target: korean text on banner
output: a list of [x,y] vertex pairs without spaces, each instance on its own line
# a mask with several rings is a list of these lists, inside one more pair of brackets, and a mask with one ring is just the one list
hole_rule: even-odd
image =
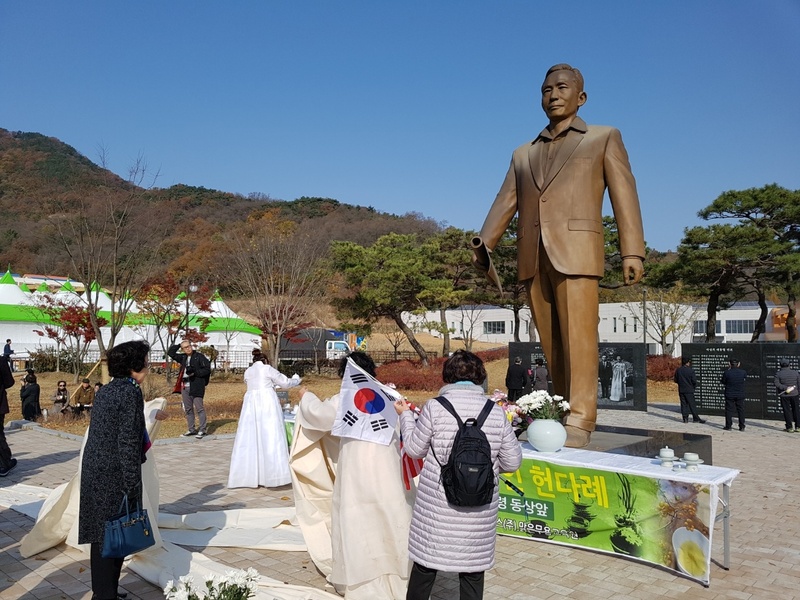
[[497,531],[501,534],[535,539],[618,554],[682,572],[690,577],[705,583],[709,580],[711,540],[717,500],[716,486],[690,483],[574,466],[566,466],[533,459],[523,459],[520,469],[510,476],[511,482],[523,492],[522,497],[501,485]]

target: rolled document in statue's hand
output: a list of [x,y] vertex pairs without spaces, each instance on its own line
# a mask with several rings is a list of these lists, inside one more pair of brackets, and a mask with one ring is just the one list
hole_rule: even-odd
[[473,264],[479,269],[485,272],[490,281],[497,285],[499,291],[502,297],[503,293],[501,282],[493,264],[488,249],[483,241],[478,235],[472,238],[471,244],[474,253],[473,260]]

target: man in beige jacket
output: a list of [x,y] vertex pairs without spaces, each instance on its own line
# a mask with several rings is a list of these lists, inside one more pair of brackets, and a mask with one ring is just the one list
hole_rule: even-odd
[[602,211],[604,192],[608,190],[619,234],[625,284],[637,283],[643,275],[644,243],[642,222],[635,182],[619,130],[609,127],[588,125],[576,114],[587,98],[581,73],[570,65],[560,64],[549,69],[542,87],[542,105],[550,124],[532,141],[516,149],[504,182],[474,243],[477,249],[474,261],[479,268],[492,271],[484,250],[492,251],[515,214],[519,213],[517,239],[519,281],[526,282],[532,312],[550,370],[555,393],[564,396],[570,403],[571,411],[566,421],[569,447],[587,446],[596,423],[598,367],[598,284],[605,268]]

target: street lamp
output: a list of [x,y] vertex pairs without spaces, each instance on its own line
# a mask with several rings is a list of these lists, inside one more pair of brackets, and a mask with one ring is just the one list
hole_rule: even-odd
[[190,298],[190,294],[198,291],[198,286],[193,283],[188,283],[185,301],[185,326],[184,330],[186,335],[188,336],[189,330],[190,317],[189,312]]
[[643,288],[642,293],[642,322],[643,338],[643,342],[645,346],[645,353],[647,353],[647,298],[647,293],[646,288]]

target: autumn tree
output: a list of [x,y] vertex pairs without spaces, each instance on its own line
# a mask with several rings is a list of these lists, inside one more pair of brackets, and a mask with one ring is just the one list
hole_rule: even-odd
[[96,339],[95,330],[93,324],[97,323],[102,328],[108,323],[106,319],[98,315],[91,315],[88,309],[80,304],[76,294],[75,301],[68,301],[53,295],[45,295],[37,304],[37,308],[48,317],[49,323],[42,324],[42,330],[35,330],[38,335],[54,340],[57,345],[57,353],[60,354],[60,347],[62,343],[70,351],[74,359],[71,364],[76,384],[78,382],[83,364],[86,358],[90,344]]
[[[168,349],[180,339],[186,339],[196,345],[208,340],[205,330],[210,320],[205,314],[211,309],[211,291],[208,286],[190,286],[178,281],[172,274],[168,273],[149,280],[142,285],[135,297],[138,308],[138,314],[130,319],[132,327],[145,337],[153,337],[147,340],[154,346],[158,343],[166,358]],[[166,369],[167,379],[171,379],[171,369]]]
[[268,343],[273,364],[278,364],[281,346],[280,341],[286,332],[310,321],[310,317],[317,303],[326,296],[329,275],[321,262],[325,254],[326,246],[316,238],[313,231],[300,227],[294,222],[280,219],[277,210],[267,211],[247,221],[246,226],[228,235],[227,242],[232,269],[229,286],[253,300],[260,327]]

